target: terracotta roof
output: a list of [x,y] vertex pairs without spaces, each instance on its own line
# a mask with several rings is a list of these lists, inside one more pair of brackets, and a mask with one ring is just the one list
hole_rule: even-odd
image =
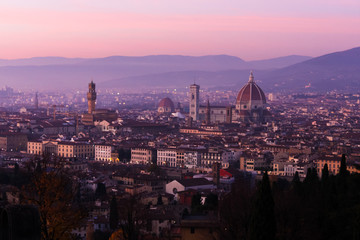
[[250,101],[253,100],[259,100],[263,102],[264,105],[266,102],[266,98],[264,93],[260,87],[254,82],[252,72],[249,79],[249,81],[246,85],[242,87],[237,96],[237,98],[236,103],[239,104],[245,103]]
[[167,107],[173,109],[174,109],[174,104],[170,98],[166,97],[167,98],[163,98],[159,103],[158,107]]

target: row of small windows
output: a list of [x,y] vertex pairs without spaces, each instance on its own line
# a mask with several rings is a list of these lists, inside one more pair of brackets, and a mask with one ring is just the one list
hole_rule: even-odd
[[176,155],[176,153],[167,153],[159,152],[158,155],[161,156],[171,156],[175,157]]

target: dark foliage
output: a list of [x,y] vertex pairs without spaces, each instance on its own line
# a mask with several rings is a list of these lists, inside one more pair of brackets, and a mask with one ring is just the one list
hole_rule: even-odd
[[163,202],[161,194],[159,194],[157,200],[157,205],[163,205]]
[[198,193],[192,196],[191,209],[191,213],[193,214],[197,214],[201,213],[203,209],[203,205],[201,203],[201,195],[202,194]]
[[216,210],[218,206],[218,196],[215,194],[211,193],[207,195],[205,201],[204,208],[207,210]]
[[95,192],[95,196],[98,198],[105,197],[106,195],[106,188],[105,184],[100,182],[101,183],[97,183],[97,187]]
[[[324,167],[320,181],[316,169],[309,169],[306,177],[302,183],[297,172],[290,183],[284,180],[277,180],[272,182],[272,189],[266,174],[253,193],[245,183],[234,183],[232,191],[221,199],[219,206],[223,239],[256,239],[299,240],[304,239],[315,240],[360,239],[360,174],[349,174],[345,167],[336,175],[329,175],[327,166]],[[346,167],[346,160],[343,156],[342,164]]]
[[93,240],[108,240],[110,238],[111,234],[111,232],[105,232],[98,230],[96,230],[93,235]]
[[120,148],[118,151],[119,160],[122,162],[129,162],[131,159],[131,150],[129,149]]
[[256,192],[253,203],[250,223],[249,228],[249,239],[254,240],[266,240],[264,239],[270,240],[275,239],[276,231],[276,224],[274,210],[274,200],[272,194],[269,178],[267,172],[265,172],[262,180]]
[[119,220],[119,217],[117,203],[115,196],[113,196],[111,201],[110,204],[110,214],[109,218],[110,228],[113,230],[117,229]]
[[235,182],[232,186],[231,192],[225,195],[222,199],[219,205],[219,213],[221,220],[221,228],[223,239],[247,239],[250,219],[253,190],[251,187],[251,180],[239,178]]
[[322,182],[327,182],[329,177],[328,165],[326,164],[325,164],[322,170],[322,174],[321,179]]

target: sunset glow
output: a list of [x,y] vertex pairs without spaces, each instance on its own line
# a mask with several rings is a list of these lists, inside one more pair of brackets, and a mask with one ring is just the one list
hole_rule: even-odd
[[360,31],[356,30],[360,24],[359,12],[360,4],[356,1],[326,1],[319,0],[314,3],[307,1],[295,4],[280,0],[272,1],[271,5],[265,1],[214,1],[197,1],[197,5],[190,1],[141,0],[129,1],[102,1],[98,0],[86,1],[62,1],[56,4],[41,0],[28,2],[19,1],[1,1],[0,6],[0,30],[2,38],[0,42],[0,58],[21,58],[41,56],[88,57],[101,57],[113,55],[122,55],[135,56],[155,54],[172,54],[193,55],[226,54],[238,56],[247,60],[275,57],[294,54],[314,56],[358,46],[360,38]]

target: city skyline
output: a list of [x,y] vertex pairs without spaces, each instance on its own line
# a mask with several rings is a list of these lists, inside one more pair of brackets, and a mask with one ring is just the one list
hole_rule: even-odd
[[271,3],[262,0],[241,2],[233,1],[198,1],[194,4],[187,1],[176,1],[168,2],[163,0],[151,1],[108,1],[104,3],[97,0],[87,1],[63,1],[55,3],[39,0],[30,2],[19,0],[17,1],[3,1],[0,5],[0,31],[4,37],[0,46],[1,59],[10,59],[49,56],[76,57],[102,57],[114,55],[138,56],[164,54],[173,54],[197,56],[203,55],[222,54],[234,55],[246,60],[256,60],[296,54],[314,57],[331,52],[357,47],[360,37],[360,31],[354,31],[360,23],[359,2],[350,0],[346,1],[303,1],[299,3],[288,2],[279,0]]

